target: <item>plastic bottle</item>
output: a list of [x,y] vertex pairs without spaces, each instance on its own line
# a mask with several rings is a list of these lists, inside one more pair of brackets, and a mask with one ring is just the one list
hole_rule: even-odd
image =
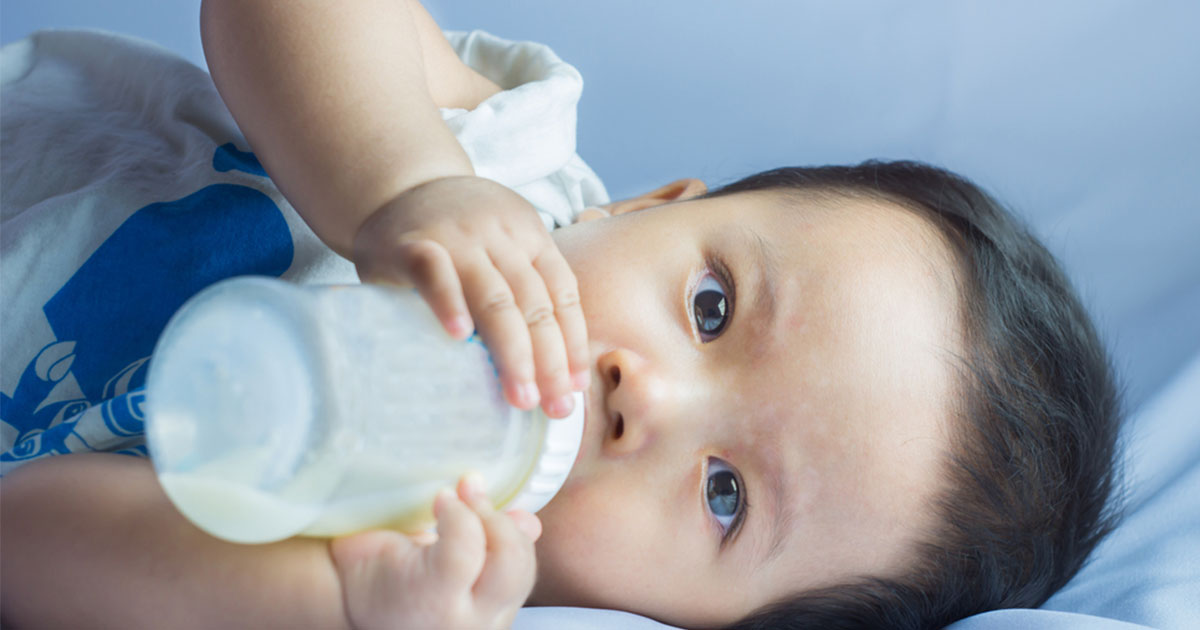
[[242,543],[270,542],[295,535],[334,536],[379,526],[415,532],[433,525],[432,502],[439,489],[451,486],[467,471],[480,472],[494,504],[537,511],[560,489],[577,454],[583,428],[582,398],[578,394],[571,418],[549,421],[540,411],[524,412],[507,405],[486,349],[477,338],[459,342],[449,336],[416,291],[368,285],[301,287],[270,278],[244,277],[219,282],[193,297],[169,322],[154,351],[147,380],[147,441],[161,485],[178,509],[196,525],[219,538]]

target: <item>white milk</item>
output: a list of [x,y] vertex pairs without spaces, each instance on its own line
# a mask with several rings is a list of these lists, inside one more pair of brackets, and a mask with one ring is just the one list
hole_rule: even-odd
[[[340,475],[338,467],[313,468],[306,471],[312,481],[306,486],[291,484],[291,497],[263,491],[239,481],[239,471],[257,464],[258,458],[250,456],[232,456],[212,462],[201,469],[190,473],[161,473],[159,480],[169,498],[190,521],[213,536],[237,543],[264,543],[283,539],[297,534],[322,537],[343,535],[374,527],[388,527],[413,534],[433,526],[432,504],[438,491],[448,487],[447,480],[458,478],[470,470],[460,465],[456,470],[442,470],[440,475],[420,474],[396,461],[374,457],[361,458],[341,473],[341,480],[326,502],[313,502],[302,497],[324,495],[331,491],[319,488]],[[529,474],[511,470],[512,464],[501,463],[484,470],[476,470],[487,480],[518,479],[506,488],[488,486],[488,492],[500,505],[509,501]]]
[[165,473],[159,476],[160,483],[168,496],[184,516],[197,526],[212,535],[232,542],[245,543],[263,543],[287,538],[302,530],[320,514],[321,507],[317,505],[300,506],[282,500],[272,495],[233,481],[187,474]]

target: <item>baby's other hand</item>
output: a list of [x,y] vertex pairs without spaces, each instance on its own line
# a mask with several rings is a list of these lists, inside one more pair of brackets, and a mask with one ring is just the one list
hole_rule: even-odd
[[550,417],[565,417],[574,405],[569,392],[585,388],[589,380],[587,332],[575,276],[531,205],[515,192],[491,180],[472,176],[440,178],[410,189],[374,213],[361,226],[354,242],[354,260],[362,281],[415,286],[450,333],[457,338],[465,338],[477,327],[497,366],[507,399],[515,406],[526,410],[540,403]]
[[330,550],[342,585],[347,617],[353,627],[362,630],[378,628],[508,628],[531,591],[536,577],[536,560],[533,544],[542,531],[537,517],[525,511],[497,512],[478,485],[464,478],[458,485],[457,495],[446,490],[436,500],[437,535],[411,537],[391,530],[371,531],[331,541]]

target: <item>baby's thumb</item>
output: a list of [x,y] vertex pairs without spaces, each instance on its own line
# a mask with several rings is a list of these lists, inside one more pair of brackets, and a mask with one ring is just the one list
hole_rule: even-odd
[[610,215],[609,211],[603,208],[595,206],[590,206],[581,211],[575,218],[575,222],[582,223],[604,218],[608,218]]
[[527,511],[518,509],[516,509],[505,512],[514,522],[520,531],[526,535],[530,540],[535,541],[539,538],[542,532],[542,526],[540,520],[537,516]]

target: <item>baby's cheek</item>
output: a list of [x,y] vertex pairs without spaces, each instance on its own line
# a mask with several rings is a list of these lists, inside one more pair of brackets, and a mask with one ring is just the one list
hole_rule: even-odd
[[616,512],[603,509],[604,503],[598,502],[587,486],[568,483],[550,503],[538,515],[543,525],[543,537],[538,541],[539,554],[545,553],[549,561],[557,565],[574,564],[591,557],[610,542],[605,532],[617,526],[612,516]]

